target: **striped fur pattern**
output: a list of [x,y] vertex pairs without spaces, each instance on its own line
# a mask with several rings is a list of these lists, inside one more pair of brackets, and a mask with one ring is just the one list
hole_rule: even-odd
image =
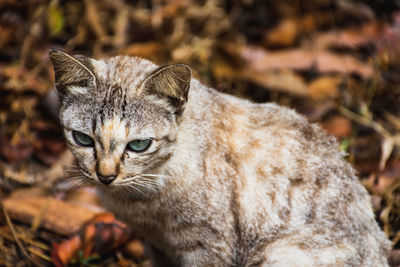
[[[390,243],[376,223],[367,192],[359,182],[352,167],[344,160],[334,139],[328,136],[316,125],[308,123],[306,119],[292,110],[273,104],[257,104],[218,92],[203,85],[195,79],[191,79],[190,69],[184,65],[172,65],[161,68],[144,59],[120,56],[102,60],[73,56],[53,50],[50,54],[55,68],[57,88],[61,102],[60,119],[64,128],[66,140],[76,158],[82,173],[80,180],[95,184],[105,206],[133,228],[156,252],[155,264],[179,266],[388,266],[386,258]],[[138,153],[126,149],[129,141],[148,138],[154,140],[146,151]],[[80,131],[95,140],[92,147],[79,146],[72,136],[72,131]],[[115,181],[107,185],[99,182],[98,175],[116,175]]]

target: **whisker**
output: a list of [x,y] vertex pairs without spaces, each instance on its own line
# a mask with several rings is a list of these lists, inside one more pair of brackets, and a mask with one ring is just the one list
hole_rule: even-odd
[[160,187],[160,184],[154,181],[150,180],[144,180],[139,177],[136,176],[136,178],[133,178],[126,181],[126,180],[118,184],[118,185],[123,186],[127,186],[138,189],[138,187],[143,187],[151,190],[156,192],[159,191]]
[[144,180],[140,180],[140,182],[147,185],[152,186],[157,188],[162,187],[162,184],[157,182]]
[[[172,177],[168,175],[156,174],[138,174],[140,175],[131,176],[133,177],[128,177],[124,178],[124,181],[128,181],[138,179],[147,179],[147,181],[149,177],[161,178],[168,177]],[[154,181],[156,180],[152,179],[150,180]]]
[[144,195],[144,193],[138,188],[130,184],[126,184],[128,185],[124,185],[124,187],[129,188],[131,188],[135,190],[141,194]]
[[172,177],[170,175],[160,174],[140,174],[140,176],[156,177]]
[[139,184],[140,185],[145,184],[153,186],[158,186],[162,185],[158,182],[154,180],[144,179],[146,178],[137,177],[139,178],[137,178],[126,180],[121,181],[119,184],[123,185],[127,184],[131,184],[131,183],[135,184]]
[[67,192],[72,191],[76,189],[81,186],[86,184],[86,181],[82,179],[77,179],[75,180],[74,180],[70,183],[68,185]]

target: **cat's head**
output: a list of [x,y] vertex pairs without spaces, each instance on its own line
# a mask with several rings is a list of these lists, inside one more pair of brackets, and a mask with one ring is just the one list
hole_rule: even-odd
[[173,152],[180,118],[187,100],[191,77],[191,70],[187,65],[179,64],[159,67],[146,60],[133,57],[115,57],[104,60],[96,60],[80,56],[72,56],[60,51],[50,51],[50,57],[54,65],[56,87],[61,104],[60,113],[60,119],[68,145],[75,156],[81,169],[83,179],[111,189],[120,188],[135,190],[144,194],[160,189],[167,178],[156,173],[157,169],[167,161]]

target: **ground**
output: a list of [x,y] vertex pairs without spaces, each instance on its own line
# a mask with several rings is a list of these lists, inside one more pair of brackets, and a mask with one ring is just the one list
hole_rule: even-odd
[[295,109],[336,137],[348,160],[356,167],[361,181],[370,192],[377,221],[395,246],[390,259],[393,266],[400,265],[400,115],[400,5],[397,1],[303,0],[296,1],[220,0],[197,1],[191,0],[125,1],[95,0],[75,1],[39,0],[6,0],[0,2],[0,199],[3,203],[0,218],[0,266],[78,265],[103,266],[149,266],[142,243],[132,235],[125,226],[103,210],[92,188],[70,189],[76,170],[72,156],[66,149],[54,107],[56,97],[52,92],[54,75],[48,55],[49,49],[54,48],[77,54],[100,58],[121,54],[141,56],[158,64],[185,63],[192,67],[195,77],[218,90],[259,102],[275,102]]

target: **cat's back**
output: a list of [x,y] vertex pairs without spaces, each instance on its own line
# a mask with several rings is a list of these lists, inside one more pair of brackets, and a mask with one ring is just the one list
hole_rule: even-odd
[[229,95],[218,93],[209,88],[209,103],[203,107],[206,114],[205,119],[199,122],[208,134],[210,147],[239,160],[236,162],[240,165],[260,162],[261,166],[283,171],[300,171],[301,166],[305,167],[314,162],[319,163],[320,160],[331,160],[339,164],[343,163],[343,155],[339,152],[338,147],[333,137],[329,136],[319,126],[309,123],[306,118],[293,110],[273,103],[266,103],[258,104]]

